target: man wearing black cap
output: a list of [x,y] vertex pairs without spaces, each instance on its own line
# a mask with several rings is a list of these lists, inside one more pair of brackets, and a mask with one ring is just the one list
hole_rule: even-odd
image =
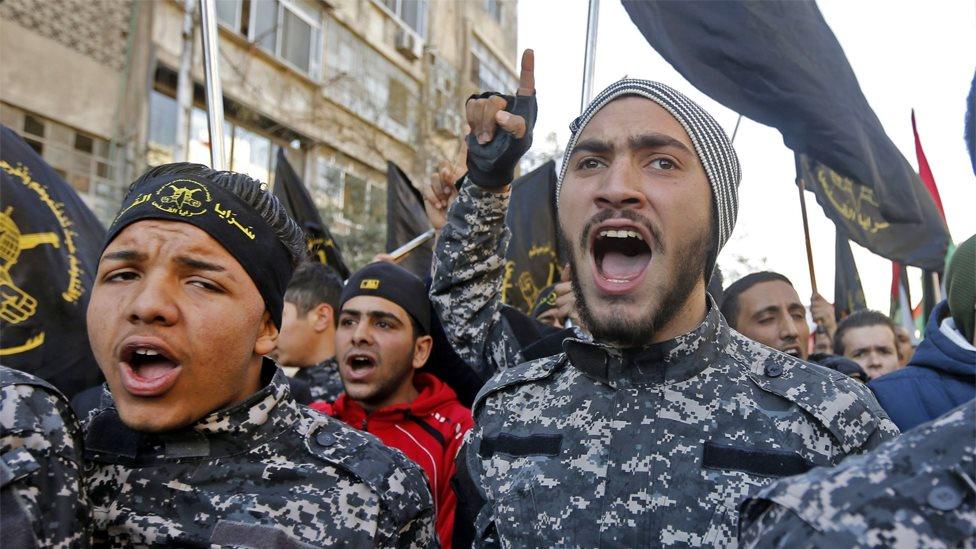
[[[572,125],[556,193],[559,226],[570,260],[577,309],[593,340],[566,339],[561,353],[502,370],[483,387],[472,408],[476,424],[459,458],[458,534],[466,522],[468,539],[479,545],[534,546],[730,546],[736,542],[738,501],[777,478],[797,474],[817,465],[834,465],[850,454],[864,452],[898,433],[866,388],[842,374],[811,365],[750,340],[729,329],[705,288],[720,248],[730,237],[737,213],[740,167],[727,134],[704,109],[676,90],[656,82],[624,78],[600,93]],[[530,143],[535,106],[532,51],[525,52],[517,96],[481,95],[468,100],[468,173],[436,246],[433,298],[445,325],[467,312],[472,325],[457,328],[491,349],[501,347],[497,308],[485,307],[485,290],[503,276],[507,233],[504,223],[513,168]]]
[[432,374],[419,372],[430,356],[432,343],[430,334],[431,310],[424,283],[410,272],[394,264],[375,262],[352,275],[342,292],[336,340],[337,359],[345,391],[334,403],[313,403],[313,407],[375,435],[388,445],[402,451],[426,470],[434,496],[437,532],[443,547],[451,547],[456,498],[450,482],[455,470],[454,461],[466,432],[473,426],[470,411],[459,403],[454,391]]
[[303,235],[265,185],[242,174],[215,171],[195,163],[154,167],[132,185],[107,235],[88,309],[89,338],[110,392],[86,423],[85,454],[89,462],[89,495],[95,519],[95,544],[117,546],[234,546],[429,545],[434,543],[431,498],[419,468],[400,455],[340,423],[302,407],[291,398],[284,373],[265,357],[275,349],[286,285],[303,254]]

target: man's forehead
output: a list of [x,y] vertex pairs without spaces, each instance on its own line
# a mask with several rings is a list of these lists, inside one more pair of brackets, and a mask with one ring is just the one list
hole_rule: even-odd
[[409,316],[404,308],[392,301],[383,297],[366,295],[360,295],[351,298],[343,304],[340,313],[351,314],[390,314],[405,322],[409,320]]
[[740,296],[740,302],[746,302],[756,308],[764,308],[770,305],[780,305],[789,306],[798,305],[803,306],[795,289],[792,285],[780,280],[771,280],[757,283],[742,292]]
[[590,139],[598,139],[622,145],[629,139],[650,133],[657,133],[669,136],[684,144],[689,150],[694,150],[691,140],[683,126],[671,113],[654,101],[642,96],[628,95],[612,100],[596,112],[580,133],[578,142]]
[[885,324],[871,324],[873,325],[861,326],[847,329],[844,333],[845,341],[848,337],[855,341],[854,343],[859,344],[864,347],[878,345],[894,345],[896,341],[895,331]]

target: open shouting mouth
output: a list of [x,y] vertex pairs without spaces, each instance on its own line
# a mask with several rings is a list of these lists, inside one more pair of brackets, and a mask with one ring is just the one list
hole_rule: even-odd
[[595,283],[602,292],[613,295],[625,294],[630,291],[642,281],[653,254],[649,245],[650,237],[647,229],[625,219],[616,219],[602,223],[591,231],[590,242],[590,256],[593,262]]
[[347,353],[344,363],[344,381],[349,382],[366,381],[376,369],[378,360],[374,354],[367,352],[358,350]]
[[120,367],[121,381],[126,391],[133,395],[147,397],[159,396],[167,391],[174,385],[182,370],[180,363],[174,357],[173,352],[169,349],[157,338],[129,338],[123,345],[120,354]]

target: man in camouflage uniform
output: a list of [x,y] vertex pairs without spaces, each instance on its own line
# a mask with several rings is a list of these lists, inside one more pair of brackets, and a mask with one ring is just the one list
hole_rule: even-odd
[[379,441],[298,404],[290,397],[286,375],[264,356],[273,351],[280,324],[284,290],[304,250],[303,234],[264,185],[242,174],[214,171],[196,164],[170,164],[151,169],[133,185],[107,235],[88,311],[91,346],[108,382],[102,405],[86,422],[85,452],[89,464],[88,487],[95,525],[94,544],[112,546],[202,546],[295,547],[348,545],[357,546],[436,546],[432,501],[422,470],[399,453],[383,446]]
[[50,384],[30,374],[0,366],[0,498],[0,546],[21,548],[38,547],[87,547],[90,539],[90,513],[85,497],[82,479],[81,430],[64,396]]
[[742,546],[795,548],[806,547],[973,547],[976,542],[976,401],[970,401],[939,418],[912,430],[865,455],[850,458],[834,469],[819,468],[801,476],[776,482],[742,504]]
[[[487,546],[583,546],[736,545],[738,503],[779,477],[799,474],[816,465],[835,465],[849,454],[865,452],[898,432],[865,387],[838,373],[799,360],[745,338],[730,329],[705,290],[705,277],[734,225],[739,168],[731,143],[716,122],[701,108],[666,85],[640,80],[622,80],[601,93],[573,125],[557,193],[559,224],[570,255],[577,308],[594,341],[566,340],[562,353],[502,370],[481,390],[473,408],[476,423],[458,464],[459,509],[456,540]],[[467,354],[491,356],[502,343],[497,304],[480,300],[501,282],[508,234],[503,223],[512,168],[527,147],[535,111],[531,52],[525,52],[518,96],[482,95],[468,101],[469,171],[437,244],[432,299],[456,345],[470,345]]]
[[273,357],[285,370],[296,369],[292,378],[308,383],[312,401],[334,402],[344,390],[335,355],[335,336],[337,323],[339,298],[343,288],[343,282],[332,268],[317,262],[308,261],[299,266],[293,275],[285,292],[281,331]]

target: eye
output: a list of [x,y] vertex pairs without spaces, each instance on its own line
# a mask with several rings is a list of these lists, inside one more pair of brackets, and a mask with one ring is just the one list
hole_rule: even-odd
[[211,292],[220,293],[224,292],[223,288],[211,282],[205,280],[199,279],[191,279],[188,283],[195,286]]
[[577,169],[582,170],[595,169],[599,167],[604,164],[598,159],[593,157],[586,157],[577,162]]
[[382,329],[389,329],[392,327],[390,323],[384,320],[378,320],[375,325],[379,328]]
[[758,319],[758,323],[761,325],[767,325],[774,321],[774,317],[766,317]]
[[650,166],[656,169],[667,170],[672,170],[676,168],[675,163],[671,160],[667,158],[657,158],[650,161]]
[[339,322],[340,326],[348,327],[354,325],[355,321],[351,318],[345,317],[346,318],[341,318]]
[[114,271],[107,274],[102,280],[107,283],[116,282],[129,281],[134,280],[138,278],[138,273],[131,271]]

